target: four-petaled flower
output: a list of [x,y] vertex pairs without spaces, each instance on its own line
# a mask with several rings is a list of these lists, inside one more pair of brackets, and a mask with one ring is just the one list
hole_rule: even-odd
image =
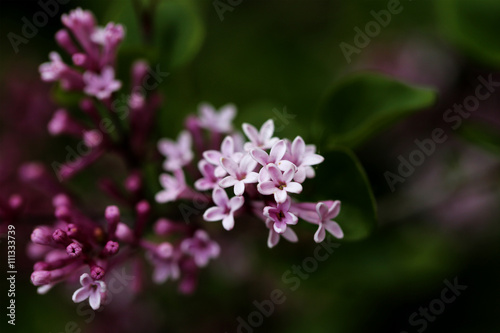
[[198,168],[201,173],[204,177],[195,181],[194,185],[196,189],[200,191],[204,191],[218,187],[219,180],[214,174],[215,170],[215,166],[211,164],[205,160],[201,160],[198,164]]
[[281,236],[291,242],[297,242],[298,238],[295,232],[290,228],[286,228],[286,229],[283,233],[279,233],[275,231],[273,221],[267,219],[266,224],[266,225],[269,229],[269,234],[267,244],[269,248],[272,248],[277,245],[280,239]]
[[243,195],[245,188],[245,184],[258,182],[259,175],[253,171],[258,163],[249,155],[245,155],[238,163],[231,159],[222,157],[220,160],[221,165],[226,171],[229,175],[224,178],[219,182],[219,186],[223,188],[234,186],[234,194],[238,196]]
[[158,143],[158,149],[166,158],[166,159],[163,165],[164,169],[168,171],[174,171],[180,169],[184,166],[188,164],[193,158],[193,153],[191,149],[192,141],[191,134],[187,131],[182,131],[179,135],[176,142],[172,140],[166,139],[161,139]]
[[282,170],[285,170],[290,167],[290,164],[294,164],[297,168],[294,178],[295,181],[302,183],[305,179],[314,177],[314,169],[310,166],[319,164],[324,161],[324,157],[315,153],[316,149],[315,145],[306,145],[303,139],[299,136],[297,136],[292,143],[288,142],[288,152],[286,153],[284,158],[277,163],[278,167]]
[[160,182],[164,189],[156,194],[155,198],[158,203],[164,203],[168,202],[173,201],[179,198],[187,188],[186,185],[183,170],[179,169],[174,172],[174,176],[167,174],[160,174]]
[[121,83],[119,80],[115,80],[115,75],[114,70],[111,66],[107,66],[102,70],[100,74],[95,73],[90,71],[86,71],[83,75],[83,79],[85,84],[84,92],[101,100],[109,98],[113,92],[119,90],[121,87]]
[[270,221],[273,223],[273,227],[276,232],[282,234],[287,230],[287,225],[293,225],[297,224],[298,220],[297,216],[289,212],[291,204],[291,199],[292,198],[288,197],[283,203],[279,203],[275,206],[266,206],[263,211],[263,215],[267,217],[266,223]]
[[186,253],[192,256],[197,266],[201,267],[205,267],[208,263],[210,259],[218,257],[220,252],[220,248],[218,244],[210,239],[208,233],[203,230],[197,230],[192,238],[188,238],[182,241],[181,245],[181,250]]
[[228,174],[225,169],[221,166],[220,161],[221,157],[229,158],[233,160],[238,163],[244,155],[240,152],[235,152],[235,145],[234,140],[231,136],[227,136],[222,142],[220,151],[214,150],[208,150],[203,153],[203,157],[210,163],[216,167],[214,173],[216,177],[223,177]]
[[88,298],[90,306],[95,310],[99,309],[101,301],[102,296],[106,291],[106,284],[102,281],[92,279],[89,274],[85,273],[81,275],[80,280],[82,287],[75,291],[71,299],[76,303],[81,302]]
[[282,173],[275,164],[270,164],[266,167],[268,173],[271,180],[266,181],[259,183],[257,187],[259,192],[264,195],[269,195],[274,194],[275,201],[278,203],[284,203],[288,196],[287,192],[294,193],[300,193],[302,190],[302,185],[296,182],[292,182],[295,172],[295,166],[292,165],[289,169]]
[[332,235],[339,239],[343,238],[343,232],[339,225],[334,221],[331,220],[336,217],[337,217],[340,211],[340,201],[325,201],[323,202],[319,202],[316,206],[316,211],[318,215],[318,223],[319,227],[314,236],[315,242],[319,243],[323,241],[325,237],[325,230],[329,231]]
[[235,105],[229,104],[222,107],[218,113],[211,104],[204,103],[199,106],[199,122],[200,126],[209,130],[220,133],[227,133],[232,131],[232,121],[236,114],[236,110]]
[[236,196],[230,199],[228,197],[226,191],[220,188],[215,188],[213,192],[213,201],[217,206],[212,207],[208,209],[205,212],[203,216],[206,221],[218,221],[222,220],[223,227],[227,230],[231,230],[234,226],[234,212],[241,208],[244,202],[244,198],[241,196]]
[[287,149],[286,143],[284,140],[280,140],[273,145],[269,154],[263,150],[259,148],[254,148],[250,150],[250,154],[257,162],[263,166],[259,173],[259,181],[261,182],[269,180],[269,176],[265,167],[269,164],[277,164],[281,161],[285,154]]
[[153,281],[158,284],[163,283],[169,279],[176,280],[180,277],[179,256],[179,252],[169,243],[165,242],[158,245],[155,252],[148,252],[146,256],[154,266],[153,277]]
[[264,123],[259,131],[253,126],[249,124],[245,123],[242,126],[244,132],[251,141],[244,144],[244,149],[248,151],[253,148],[257,148],[266,149],[271,148],[279,139],[276,137],[272,137],[274,132],[274,123],[272,118]]

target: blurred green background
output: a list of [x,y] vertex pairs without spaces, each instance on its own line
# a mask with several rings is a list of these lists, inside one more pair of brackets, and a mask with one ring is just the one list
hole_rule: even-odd
[[[150,286],[136,298],[124,294],[91,319],[88,313],[80,316],[70,298],[72,288],[58,287],[41,297],[28,280],[32,265],[23,252],[33,226],[39,223],[35,215],[19,228],[17,239],[19,271],[16,288],[16,328],[18,332],[64,332],[68,322],[74,321],[82,332],[237,332],[239,316],[246,319],[256,308],[252,301],[262,302],[275,289],[283,289],[286,299],[258,328],[250,328],[256,332],[418,332],[424,325],[412,325],[408,317],[441,296],[446,280],[457,280],[468,288],[424,329],[428,332],[500,332],[500,265],[500,189],[500,93],[496,91],[455,131],[443,119],[444,112],[474,93],[481,77],[500,81],[499,1],[475,0],[400,1],[399,12],[390,16],[390,21],[362,47],[356,46],[357,27],[362,30],[392,1],[232,1],[159,0],[157,10],[140,12],[136,9],[156,1],[69,1],[15,54],[7,36],[10,31],[20,35],[24,17],[30,18],[42,8],[36,1],[1,1],[1,108],[0,194],[7,195],[17,187],[12,182],[19,164],[27,160],[61,161],[67,138],[50,138],[45,130],[51,111],[60,103],[71,106],[74,101],[46,84],[38,84],[38,65],[47,60],[48,52],[58,49],[52,35],[61,28],[60,15],[78,6],[94,11],[101,26],[110,20],[124,24],[128,32],[118,60],[118,77],[126,83],[131,61],[142,56],[171,75],[159,86],[164,98],[153,137],[176,137],[186,115],[195,112],[198,104],[205,100],[218,107],[229,102],[238,105],[237,126],[245,121],[259,126],[268,118],[275,118],[279,137],[303,136],[307,143],[315,143],[328,160],[317,169],[318,179],[304,183],[312,199],[342,199],[344,206],[339,220],[347,235],[338,248],[292,291],[282,275],[314,254],[313,228],[298,229],[299,244],[282,243],[270,251],[266,246],[267,230],[242,226],[225,236],[221,258],[202,273],[198,290],[193,296],[178,295],[174,285]],[[397,173],[400,154],[406,159],[417,147],[413,141],[430,138],[434,128],[443,128],[449,138],[392,192],[385,175],[387,171]],[[76,178],[68,185],[80,192],[88,206],[99,192],[92,180],[100,166]],[[358,49],[347,61],[340,44],[345,42]],[[10,330],[4,315],[0,327]],[[221,3],[230,8],[220,16]],[[141,29],[143,22],[153,22],[148,29]]]

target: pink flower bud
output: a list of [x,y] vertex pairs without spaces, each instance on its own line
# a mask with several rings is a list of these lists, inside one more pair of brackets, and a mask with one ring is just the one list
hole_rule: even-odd
[[109,256],[113,255],[117,253],[119,249],[119,244],[116,242],[112,241],[108,241],[105,246],[103,252],[104,255]]
[[101,267],[96,265],[91,268],[91,274],[90,272],[91,277],[95,280],[100,280],[104,277],[105,273],[104,269]]
[[46,226],[41,226],[34,229],[31,235],[31,239],[33,243],[44,245],[50,245],[52,242],[52,232],[50,228]]
[[134,235],[132,231],[126,224],[122,223],[118,223],[115,234],[116,238],[121,241],[128,243],[132,243],[134,240]]
[[36,271],[32,273],[31,278],[32,283],[36,286],[38,286],[48,284],[51,282],[51,273],[48,271],[40,270],[42,271]]
[[66,249],[67,253],[70,257],[76,257],[74,258],[81,256],[82,252],[82,247],[78,243],[72,242],[74,243],[69,244]]

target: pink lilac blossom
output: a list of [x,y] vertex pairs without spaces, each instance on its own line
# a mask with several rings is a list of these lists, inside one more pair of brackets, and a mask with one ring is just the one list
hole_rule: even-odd
[[213,201],[217,205],[206,210],[203,216],[206,221],[222,221],[223,227],[227,230],[231,230],[234,226],[234,213],[242,207],[244,202],[244,198],[240,196],[236,196],[230,199],[228,198],[227,194],[223,189],[219,188],[215,188],[213,191]]
[[72,297],[73,302],[78,303],[83,301],[88,298],[91,309],[98,310],[101,304],[101,299],[106,291],[106,284],[102,281],[92,279],[89,274],[85,273],[81,275],[80,280],[81,288],[75,291]]
[[121,82],[114,79],[114,72],[113,68],[108,66],[104,68],[100,74],[88,71],[83,74],[83,78],[85,85],[84,92],[90,96],[94,96],[99,99],[102,100],[109,98],[113,92],[118,91],[121,87]]
[[221,107],[220,111],[218,112],[214,109],[212,105],[206,103],[202,103],[199,108],[199,123],[200,127],[201,127],[214,132],[225,133],[230,133],[233,129],[232,122],[236,114],[236,110],[234,105],[230,104]]

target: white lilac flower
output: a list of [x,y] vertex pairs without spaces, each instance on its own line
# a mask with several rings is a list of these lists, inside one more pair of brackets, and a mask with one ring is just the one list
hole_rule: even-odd
[[231,230],[234,226],[234,212],[241,208],[244,203],[244,198],[240,196],[236,196],[230,199],[228,197],[226,191],[220,188],[215,188],[213,192],[213,201],[217,205],[206,210],[203,216],[206,221],[222,221],[223,227],[227,230]]
[[72,297],[73,302],[79,303],[83,301],[88,298],[90,306],[95,310],[99,309],[103,295],[106,291],[106,285],[103,281],[97,280],[92,279],[90,275],[86,273],[83,273],[80,278],[81,288],[75,291]]
[[228,133],[233,131],[232,122],[236,114],[236,109],[234,105],[230,104],[221,107],[218,113],[211,104],[203,103],[199,107],[199,125],[203,128],[219,133]]
[[192,139],[190,133],[187,131],[182,131],[179,135],[176,141],[168,139],[161,139],[158,143],[158,149],[163,156],[167,157],[163,165],[164,169],[168,171],[173,171],[178,170],[190,163],[194,156],[194,155],[191,149],[192,143]]

